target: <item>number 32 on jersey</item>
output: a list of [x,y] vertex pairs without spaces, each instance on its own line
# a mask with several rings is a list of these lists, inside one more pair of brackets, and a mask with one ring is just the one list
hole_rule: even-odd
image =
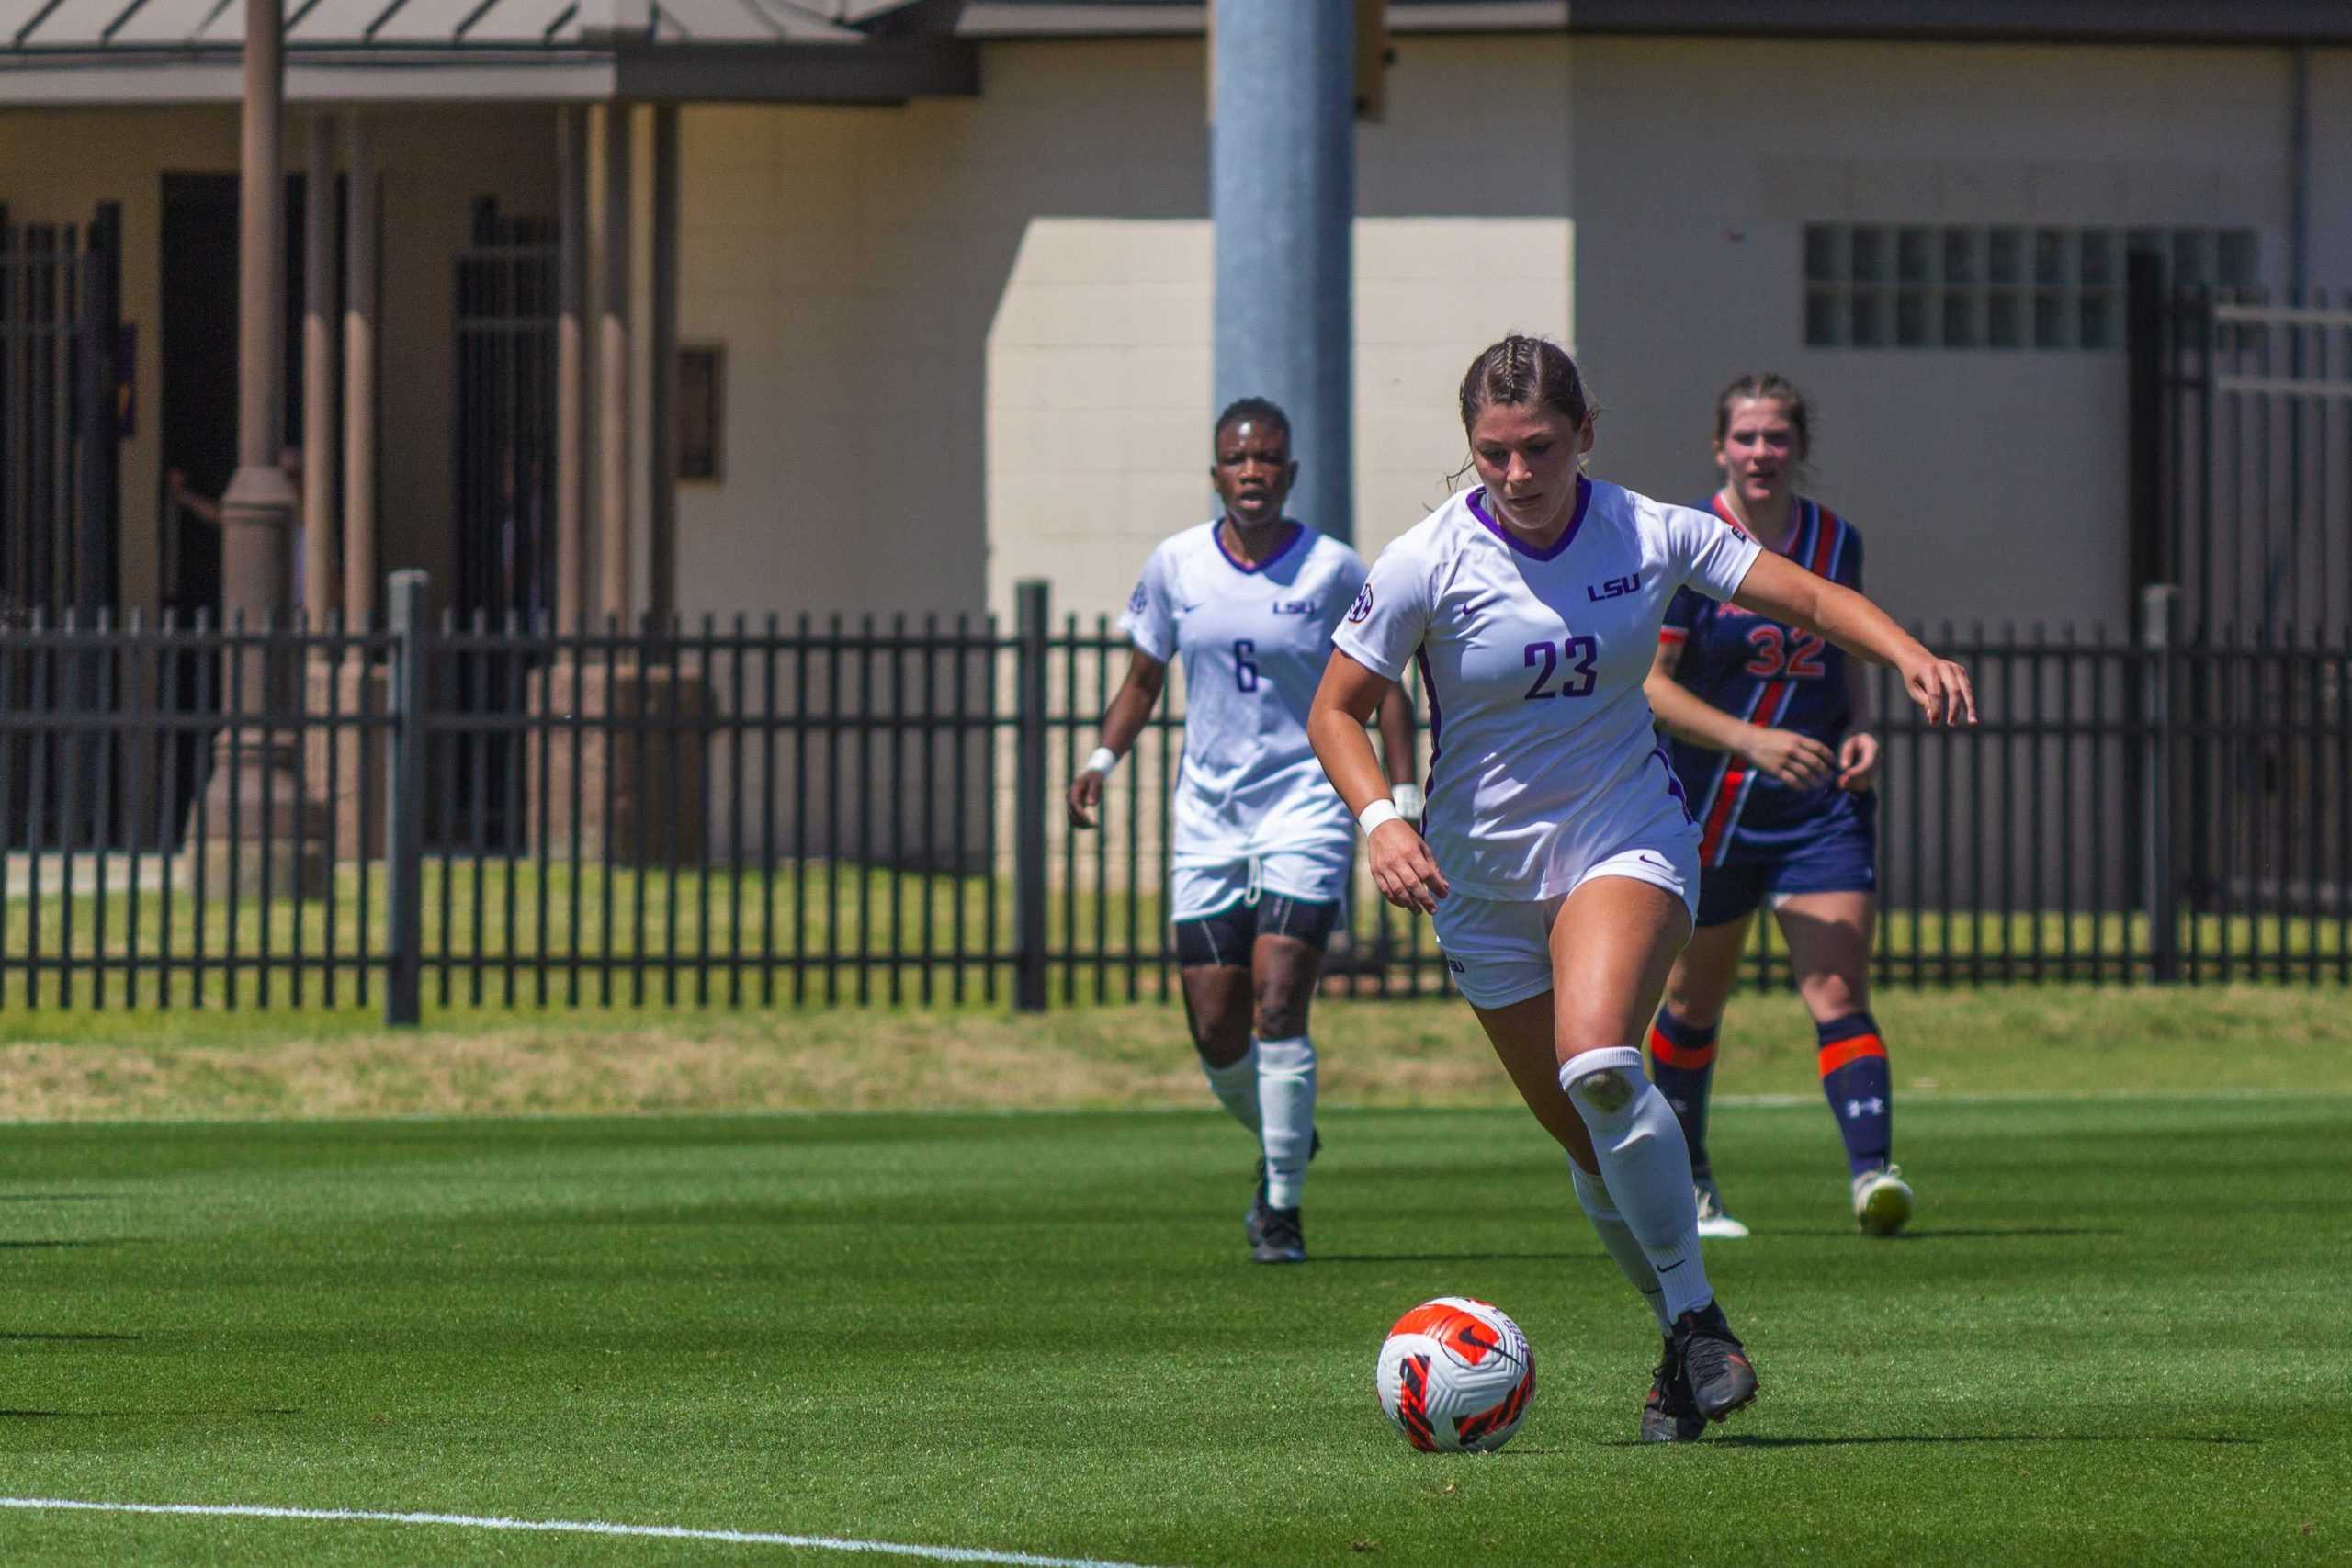
[[1789,678],[1802,680],[1821,679],[1827,671],[1820,657],[1826,646],[1822,638],[1809,632],[1787,631],[1774,623],[1760,623],[1750,627],[1745,637],[1757,654],[1746,667],[1746,673],[1759,679]]

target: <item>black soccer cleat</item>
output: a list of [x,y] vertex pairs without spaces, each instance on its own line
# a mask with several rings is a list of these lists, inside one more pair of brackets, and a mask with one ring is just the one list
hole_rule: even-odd
[[[1245,1233],[1249,1246],[1254,1250],[1261,1242],[1264,1215],[1271,1212],[1266,1162],[1262,1156],[1257,1162],[1256,1185],[1250,1208],[1245,1213]],[[1318,1128],[1314,1134],[1310,1147],[1309,1163],[1318,1155],[1322,1145]]]
[[1642,1414],[1639,1435],[1642,1442],[1690,1442],[1702,1438],[1708,1423],[1699,1409],[1672,1338],[1663,1339],[1661,1361],[1654,1371],[1653,1381]]
[[1741,1342],[1731,1331],[1719,1305],[1711,1300],[1705,1306],[1684,1312],[1674,1323],[1673,1352],[1679,1360],[1698,1413],[1708,1421],[1719,1421],[1753,1402],[1758,1393],[1758,1380]]
[[1256,1238],[1253,1243],[1252,1261],[1261,1264],[1305,1263],[1307,1259],[1300,1209],[1269,1208],[1263,1210],[1256,1228]]

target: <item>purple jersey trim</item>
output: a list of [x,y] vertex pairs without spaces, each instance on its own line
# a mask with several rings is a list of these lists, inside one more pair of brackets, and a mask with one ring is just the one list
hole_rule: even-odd
[[1539,549],[1525,543],[1512,531],[1499,525],[1487,513],[1483,505],[1484,487],[1474,489],[1466,498],[1469,508],[1479,522],[1514,550],[1535,560],[1548,561],[1559,556],[1576,538],[1587,515],[1592,493],[1590,482],[1580,475],[1577,479],[1577,502],[1572,517],[1558,537],[1548,547]]
[[1687,822],[1695,824],[1696,819],[1691,811],[1690,803],[1670,759],[1663,746],[1654,746],[1651,756],[1659,761],[1666,773],[1668,792],[1681,809]]
[[1289,538],[1262,562],[1251,565],[1236,558],[1225,546],[1222,535],[1222,525],[1225,519],[1221,517],[1212,528],[1213,538],[1221,555],[1233,569],[1246,575],[1255,575],[1267,570],[1283,558],[1303,539],[1306,530],[1304,525],[1294,519],[1283,519],[1293,531]]
[[1420,671],[1425,697],[1429,707],[1430,749],[1425,791],[1433,791],[1435,784],[1434,772],[1442,749],[1442,716],[1437,689],[1425,647],[1416,648],[1413,658]]

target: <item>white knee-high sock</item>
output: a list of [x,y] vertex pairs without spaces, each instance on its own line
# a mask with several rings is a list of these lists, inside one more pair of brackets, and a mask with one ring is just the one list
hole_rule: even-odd
[[1655,1314],[1662,1334],[1671,1334],[1671,1322],[1665,1309],[1665,1295],[1657,1274],[1602,1183],[1581,1169],[1571,1157],[1568,1162],[1576,1195],[1604,1247]]
[[1255,1137],[1261,1135],[1261,1117],[1259,1096],[1259,1065],[1257,1043],[1253,1040],[1250,1049],[1229,1065],[1214,1066],[1202,1057],[1201,1065],[1211,1089],[1224,1108]]
[[1686,1142],[1670,1107],[1644,1074],[1639,1049],[1622,1047],[1583,1052],[1560,1068],[1560,1081],[1590,1133],[1602,1179],[1626,1225],[1658,1276],[1669,1321],[1713,1298],[1701,1258],[1690,1168]]
[[1273,1208],[1298,1208],[1312,1149],[1317,1087],[1317,1054],[1309,1037],[1303,1035],[1292,1039],[1256,1041],[1262,1141],[1267,1169],[1268,1202]]

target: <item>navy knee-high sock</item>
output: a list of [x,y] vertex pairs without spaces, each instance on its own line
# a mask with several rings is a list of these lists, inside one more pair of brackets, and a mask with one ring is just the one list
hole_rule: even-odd
[[1892,1153],[1892,1082],[1886,1048],[1869,1012],[1857,1012],[1816,1026],[1819,1043],[1818,1065],[1824,1093],[1844,1139],[1851,1170],[1856,1175],[1886,1165]]
[[1698,1026],[1662,1007],[1649,1034],[1652,1079],[1670,1106],[1683,1132],[1694,1177],[1702,1181],[1710,1179],[1711,1168],[1704,1139],[1708,1104],[1719,1025]]

